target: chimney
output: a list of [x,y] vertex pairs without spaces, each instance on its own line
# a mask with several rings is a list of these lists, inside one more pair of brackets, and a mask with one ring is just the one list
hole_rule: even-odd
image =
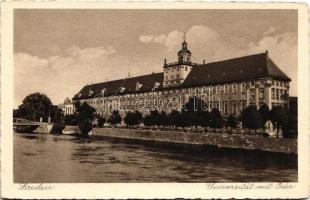
[[269,53],[267,49],[265,52],[266,59],[269,59]]
[[205,64],[205,58],[203,61],[203,64]]
[[168,64],[167,63],[166,57],[164,60],[164,65]]

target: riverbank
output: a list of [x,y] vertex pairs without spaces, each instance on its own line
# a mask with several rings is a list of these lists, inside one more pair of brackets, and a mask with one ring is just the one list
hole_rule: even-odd
[[111,128],[94,128],[92,132],[93,136],[97,137],[116,138],[126,140],[133,140],[143,142],[153,142],[182,145],[187,146],[195,146],[199,147],[204,146],[211,146],[219,148],[241,149],[246,150],[257,150],[269,152],[292,154],[297,154],[297,140],[288,138],[276,138],[262,137],[247,135],[233,135],[222,133],[208,133],[204,134],[198,133],[191,133],[168,131],[163,131],[141,130],[133,129]]

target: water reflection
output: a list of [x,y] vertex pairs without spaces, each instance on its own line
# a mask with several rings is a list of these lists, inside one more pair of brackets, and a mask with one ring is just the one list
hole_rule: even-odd
[[229,150],[213,148],[187,149],[182,149],[175,147],[154,146],[154,144],[147,144],[143,145],[130,142],[121,142],[113,140],[100,140],[96,138],[88,139],[83,139],[70,136],[60,135],[48,135],[40,134],[38,135],[14,134],[14,182],[60,182],[64,183],[77,182],[91,182],[95,183],[106,182],[236,182],[297,181],[297,157],[292,155],[276,154],[268,154],[261,152],[252,152],[236,150]]

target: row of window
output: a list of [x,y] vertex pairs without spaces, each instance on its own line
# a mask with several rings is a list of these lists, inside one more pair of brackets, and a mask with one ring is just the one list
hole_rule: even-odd
[[[182,90],[182,93],[186,93],[205,94],[209,94],[210,91],[210,95],[217,94],[223,91],[223,93],[229,93],[231,90],[231,93],[236,93],[237,91],[237,84],[232,84],[230,88],[229,85],[225,84],[224,86],[220,86],[220,85],[214,87],[212,86],[206,87],[208,86],[193,88],[185,88],[181,89],[167,90],[163,91],[164,94],[179,94]],[[127,94],[121,97],[129,98],[132,97],[143,97],[157,95],[161,95],[162,93],[163,92],[159,91],[154,90],[153,92],[140,93],[132,94]],[[240,90],[245,95],[246,87],[245,83],[239,84]],[[264,89],[262,88],[260,88],[261,98],[263,98]],[[98,101],[99,99],[100,98],[96,99],[91,99],[87,100],[87,102]]]
[[174,67],[169,67],[165,69],[164,68],[164,72],[166,72],[166,73],[170,71],[173,72],[175,71],[173,70],[179,71],[181,71],[179,70],[185,68],[185,71],[188,71],[188,66],[172,66]]
[[[198,94],[205,93],[216,94],[220,93],[222,90],[224,94],[227,93],[229,93],[231,90],[231,93],[237,93],[237,90],[238,84],[234,83],[235,84],[229,85],[229,84],[213,86],[205,87],[205,86],[201,88],[195,88],[195,93]],[[246,83],[243,83],[239,84],[240,91],[245,93],[246,89]]]
[[[180,74],[176,74],[176,77],[173,75],[170,76],[170,79],[173,80],[175,79],[173,78],[179,79],[180,78]],[[165,76],[165,80],[168,81],[169,80],[169,76]]]
[[272,93],[271,95],[272,99],[279,100],[286,100],[288,95],[287,92],[287,90],[279,89],[272,88]]
[[184,56],[180,55],[179,58],[180,61],[183,61],[181,60],[189,62],[190,60],[190,56],[188,55],[189,56],[183,55]]
[[279,81],[275,80],[272,80],[272,85],[277,86],[284,87],[286,87],[290,84],[287,82]]
[[[207,86],[192,88],[185,88],[181,89],[167,90],[163,91],[164,94],[179,94],[182,90],[182,93],[201,94],[208,94],[212,95],[222,93],[220,92],[227,93],[237,93],[238,88],[241,93],[245,95],[246,89],[246,84],[244,81],[243,83],[236,84],[238,83],[213,86]],[[283,100],[284,100],[286,95],[287,95],[287,90],[282,89],[278,89],[272,88],[272,99]],[[141,97],[157,95],[161,95],[163,93],[160,91],[156,91],[155,88],[153,92],[152,92],[133,94],[127,94],[122,97]],[[265,95],[264,88],[259,88],[259,99],[264,99]],[[254,89],[250,89],[250,98],[253,98],[253,101],[255,101],[256,94],[256,90]]]

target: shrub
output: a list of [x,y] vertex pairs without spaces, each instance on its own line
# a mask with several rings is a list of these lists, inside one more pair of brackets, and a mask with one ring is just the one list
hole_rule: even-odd
[[261,115],[256,108],[257,107],[252,105],[250,106],[249,106],[242,111],[241,116],[242,122],[244,126],[245,127],[249,129],[257,129],[261,127],[262,123],[262,117]]
[[228,118],[227,125],[228,127],[235,128],[237,127],[237,123],[238,123],[234,115],[232,113]]
[[51,130],[51,134],[62,134],[62,132],[65,127],[66,126],[62,123],[54,123],[54,124]]
[[223,127],[223,120],[221,114],[217,108],[213,108],[215,109],[212,109],[210,119],[210,127],[214,129],[218,129]]
[[87,137],[89,132],[92,130],[92,123],[88,120],[84,120],[79,123],[79,128],[81,132],[82,135]]

